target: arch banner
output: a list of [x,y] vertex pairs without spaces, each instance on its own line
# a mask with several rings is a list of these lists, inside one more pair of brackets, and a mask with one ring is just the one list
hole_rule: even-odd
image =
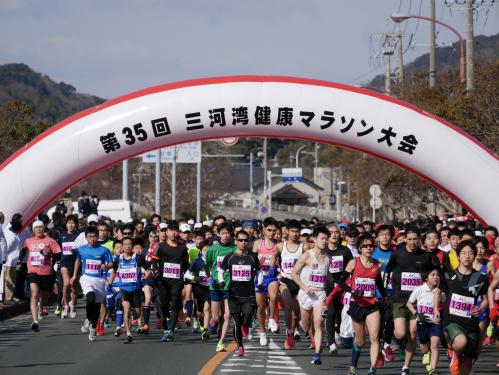
[[[499,224],[499,160],[497,156],[463,131],[441,119],[407,103],[366,90],[337,83],[302,78],[261,76],[237,76],[194,80],[157,86],[120,97],[77,114],[52,127],[15,153],[0,166],[0,209],[9,219],[16,211],[23,215],[23,223],[28,224],[40,211],[77,182],[98,171],[130,157],[158,148],[192,141],[231,137],[275,137],[311,140],[348,147],[394,163],[419,176],[448,193],[465,207],[482,223]],[[478,182],[478,173],[486,178],[487,183]]]

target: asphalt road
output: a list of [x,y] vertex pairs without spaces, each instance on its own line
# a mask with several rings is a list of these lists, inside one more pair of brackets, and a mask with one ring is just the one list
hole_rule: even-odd
[[[201,343],[200,337],[183,328],[176,332],[174,343],[160,343],[160,332],[154,328],[154,319],[152,319],[151,332],[147,337],[134,334],[134,342],[130,345],[123,345],[123,337],[118,339],[113,336],[114,329],[108,328],[105,335],[92,342],[88,341],[88,335],[79,333],[85,311],[80,307],[77,319],[62,320],[54,316],[52,308],[49,315],[42,320],[40,325],[41,331],[36,334],[30,330],[31,316],[26,314],[0,322],[0,374],[48,374],[55,375],[62,374],[121,373],[167,374],[210,375],[211,373],[220,375],[241,374],[297,375],[306,374],[346,374],[350,359],[351,350],[341,349],[337,357],[323,356],[323,365],[315,366],[310,364],[312,352],[308,347],[309,342],[303,340],[292,350],[286,352],[283,348],[284,334],[271,334],[268,347],[260,347],[257,338],[246,344],[246,355],[242,358],[235,358],[232,351],[222,354],[215,354],[216,339],[212,339],[207,343]],[[495,366],[499,356],[493,347],[485,347],[476,365],[474,374],[499,373]],[[400,360],[387,364],[384,369],[378,370],[378,374],[398,374],[401,366]],[[411,369],[411,375],[426,374],[418,353]],[[362,353],[358,374],[364,374],[368,370],[368,348]],[[448,374],[444,352],[442,351],[439,373]],[[235,345],[227,345],[232,349]]]

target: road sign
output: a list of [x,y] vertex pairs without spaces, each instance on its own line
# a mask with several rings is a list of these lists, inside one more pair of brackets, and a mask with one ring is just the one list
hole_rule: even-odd
[[225,137],[227,138],[222,138],[221,141],[224,145],[229,146],[235,145],[238,141],[238,138],[236,137]]
[[282,168],[282,182],[303,182],[304,179],[303,176],[302,168]]
[[374,184],[370,186],[369,192],[371,196],[375,197],[379,197],[381,194],[381,189],[379,185],[375,184]]
[[381,198],[374,196],[370,199],[370,205],[374,210],[378,209],[382,206],[382,202]]
[[[161,149],[161,163],[172,163],[173,161],[175,150],[176,148],[176,163],[197,163],[201,162],[201,142],[194,142],[186,143],[175,146],[164,148]],[[142,162],[147,163],[152,163],[156,162],[156,152],[152,151],[142,155]]]

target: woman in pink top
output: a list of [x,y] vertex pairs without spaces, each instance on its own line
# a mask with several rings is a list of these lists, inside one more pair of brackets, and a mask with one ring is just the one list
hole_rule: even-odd
[[[61,253],[61,249],[55,240],[44,235],[44,225],[42,221],[35,221],[33,224],[33,230],[34,236],[25,240],[19,259],[23,259],[25,253],[28,252],[28,260],[27,264],[28,270],[28,280],[31,292],[30,306],[33,322],[31,326],[33,331],[39,332],[39,320],[43,318],[42,306],[46,306],[50,292],[54,289],[55,275],[53,269],[53,261],[59,257]],[[38,309],[38,303],[40,299],[40,306]]]

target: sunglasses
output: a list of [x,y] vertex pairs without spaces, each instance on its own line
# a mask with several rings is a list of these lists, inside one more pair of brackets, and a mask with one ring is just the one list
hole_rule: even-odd
[[275,232],[278,230],[274,229],[266,229],[266,231],[271,232]]
[[360,247],[363,248],[374,248],[374,245],[372,244],[364,244]]
[[132,235],[132,232],[130,232],[126,231],[128,232],[123,232],[123,235]]
[[237,239],[238,242],[249,242],[249,239]]

